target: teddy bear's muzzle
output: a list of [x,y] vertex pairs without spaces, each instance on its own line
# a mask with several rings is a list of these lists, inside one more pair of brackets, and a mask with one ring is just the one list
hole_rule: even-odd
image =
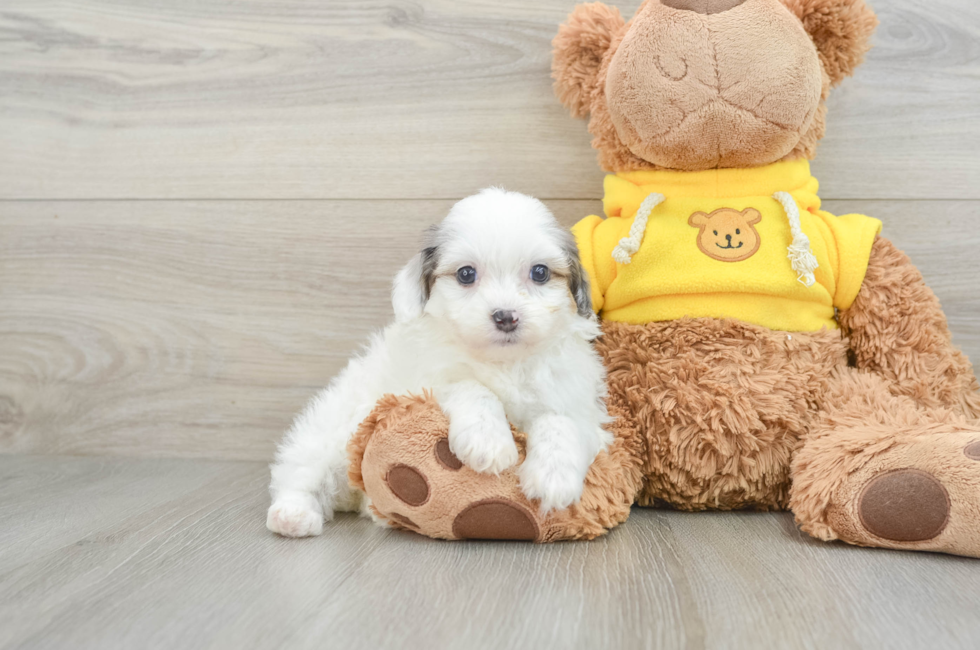
[[[771,163],[791,153],[811,124],[819,106],[824,81],[817,52],[796,17],[778,0],[664,0],[645,4],[609,62],[604,91],[609,114],[619,138],[634,155],[660,167],[693,171],[723,167],[747,167]],[[723,5],[730,10],[710,13]],[[675,4],[691,10],[678,11]]]
[[709,15],[720,13],[729,10],[742,4],[747,0],[661,0],[662,4],[675,9],[691,11],[702,14]]

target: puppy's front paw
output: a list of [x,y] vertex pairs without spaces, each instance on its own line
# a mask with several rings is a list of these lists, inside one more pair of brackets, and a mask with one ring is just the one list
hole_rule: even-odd
[[521,489],[527,497],[533,500],[539,500],[541,513],[545,514],[552,510],[563,510],[579,500],[584,488],[584,477],[573,467],[554,462],[534,462],[534,459],[528,459],[518,470]]
[[319,535],[322,531],[323,525],[323,517],[318,506],[309,504],[307,499],[280,498],[276,500],[268,510],[266,524],[268,529],[273,532],[286,537],[302,537]]
[[515,465],[519,459],[518,451],[510,430],[507,424],[493,421],[468,420],[464,422],[451,421],[449,431],[449,442],[451,451],[467,466],[478,472],[497,474]]

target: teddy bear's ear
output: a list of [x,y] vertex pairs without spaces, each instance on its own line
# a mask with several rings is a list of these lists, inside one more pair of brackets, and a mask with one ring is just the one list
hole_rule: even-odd
[[830,78],[832,86],[836,86],[846,77],[852,75],[870,48],[870,38],[878,24],[875,14],[862,0],[781,0],[802,21],[805,29],[815,43],[823,66]]
[[585,117],[590,111],[592,92],[595,88],[598,72],[603,59],[615,35],[626,24],[617,9],[596,1],[596,3],[577,5],[552,42],[553,48],[552,73],[556,95],[575,117]]

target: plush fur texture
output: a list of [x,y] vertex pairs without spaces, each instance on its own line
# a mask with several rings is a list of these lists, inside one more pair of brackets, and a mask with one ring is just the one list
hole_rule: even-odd
[[[980,462],[964,453],[969,446],[980,441],[980,428],[962,415],[944,408],[923,408],[911,398],[896,394],[895,387],[878,375],[850,368],[835,370],[822,401],[823,408],[792,464],[793,489],[790,506],[803,531],[824,540],[840,539],[857,545],[937,551],[980,557]],[[948,507],[947,524],[936,537],[912,541],[898,541],[881,537],[868,530],[861,518],[861,495],[873,479],[895,472],[909,473],[909,469],[943,486]],[[915,524],[907,497],[894,504],[902,510],[894,516],[910,518],[908,524]]]
[[[851,367],[836,370],[820,403],[822,410],[792,466],[794,490],[790,505],[803,530],[824,540],[840,539],[860,545],[940,551],[980,557],[980,463],[964,452],[969,445],[980,440],[980,391],[969,360],[953,346],[946,319],[936,298],[907,256],[882,237],[875,242],[867,275],[855,303],[839,317],[843,332],[848,336]],[[942,482],[950,498],[949,526],[938,536],[927,540],[897,543],[868,532],[857,513],[860,491],[873,477],[906,469],[920,470]]]
[[715,14],[686,10],[658,0],[646,0],[631,21],[620,24],[618,12],[600,3],[578,5],[554,41],[553,75],[557,94],[576,117],[591,114],[589,127],[602,169],[612,172],[664,168],[690,170],[761,165],[781,160],[812,159],[825,130],[826,102],[830,88],[852,73],[865,56],[877,19],[862,0],[751,0]]
[[[654,1],[643,5],[610,61],[605,82],[605,102],[619,138],[634,155],[664,168],[691,170],[755,166],[786,157],[799,142],[800,134],[808,130],[818,107],[821,94],[820,60],[798,20],[774,0],[753,0],[725,12],[709,14],[677,10]],[[760,49],[756,44],[766,41],[768,46]]]
[[616,35],[623,30],[625,23],[618,9],[609,7],[601,3],[593,3],[579,6],[560,29],[553,42],[554,50],[553,67],[555,83],[554,88],[559,99],[571,112],[574,117],[584,117],[588,115],[592,102],[592,94],[596,89],[600,66]]
[[361,494],[348,485],[346,444],[382,395],[433,389],[449,420],[448,443],[453,453],[475,471],[495,475],[516,465],[519,457],[509,421],[528,433],[527,457],[517,470],[522,491],[544,511],[565,508],[579,499],[590,464],[611,440],[606,424],[604,369],[590,343],[599,333],[589,302],[590,293],[573,241],[542,203],[524,195],[492,189],[458,202],[443,222],[429,231],[422,249],[395,278],[392,300],[396,319],[305,409],[285,436],[272,467],[272,503],[267,516],[268,529],[287,536],[317,535],[336,510],[362,509]]
[[873,372],[887,380],[892,392],[912,398],[919,405],[926,408],[945,407],[971,418],[980,418],[980,390],[969,360],[952,343],[947,321],[939,302],[909,258],[886,239],[880,237],[875,243],[871,260],[862,288],[854,304],[839,316],[841,327],[849,338],[854,364],[859,368]]
[[816,46],[823,68],[830,80],[832,86],[836,86],[847,77],[852,75],[870,49],[870,38],[879,23],[873,11],[861,0],[781,0],[794,15],[801,20],[804,28]]
[[636,498],[641,505],[666,504],[684,510],[755,508],[783,508],[788,504],[790,462],[813,417],[812,409],[831,369],[847,365],[846,345],[837,331],[789,334],[731,320],[686,319],[641,325],[606,322],[597,346],[606,363],[610,396],[625,403],[643,433],[648,453],[643,466],[647,483]]

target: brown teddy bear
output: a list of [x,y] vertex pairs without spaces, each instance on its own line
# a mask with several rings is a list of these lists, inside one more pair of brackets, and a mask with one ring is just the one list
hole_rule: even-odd
[[880,235],[881,222],[861,215],[834,216],[822,210],[808,162],[824,132],[827,95],[862,61],[877,20],[862,0],[646,0],[630,22],[600,2],[577,7],[554,41],[553,71],[557,95],[575,116],[587,116],[605,178],[604,218],[589,216],[573,228],[604,332],[596,344],[607,365],[614,443],[592,464],[581,503],[545,517],[522,495],[513,469],[499,476],[477,474],[457,461],[448,448],[446,419],[431,396],[385,398],[351,441],[351,481],[371,497],[375,514],[396,526],[444,539],[495,538],[547,541],[595,537],[627,518],[631,504],[689,509],[791,509],[801,529],[825,541],[980,556],[980,393],[969,362],[953,345],[941,305],[907,257]]

